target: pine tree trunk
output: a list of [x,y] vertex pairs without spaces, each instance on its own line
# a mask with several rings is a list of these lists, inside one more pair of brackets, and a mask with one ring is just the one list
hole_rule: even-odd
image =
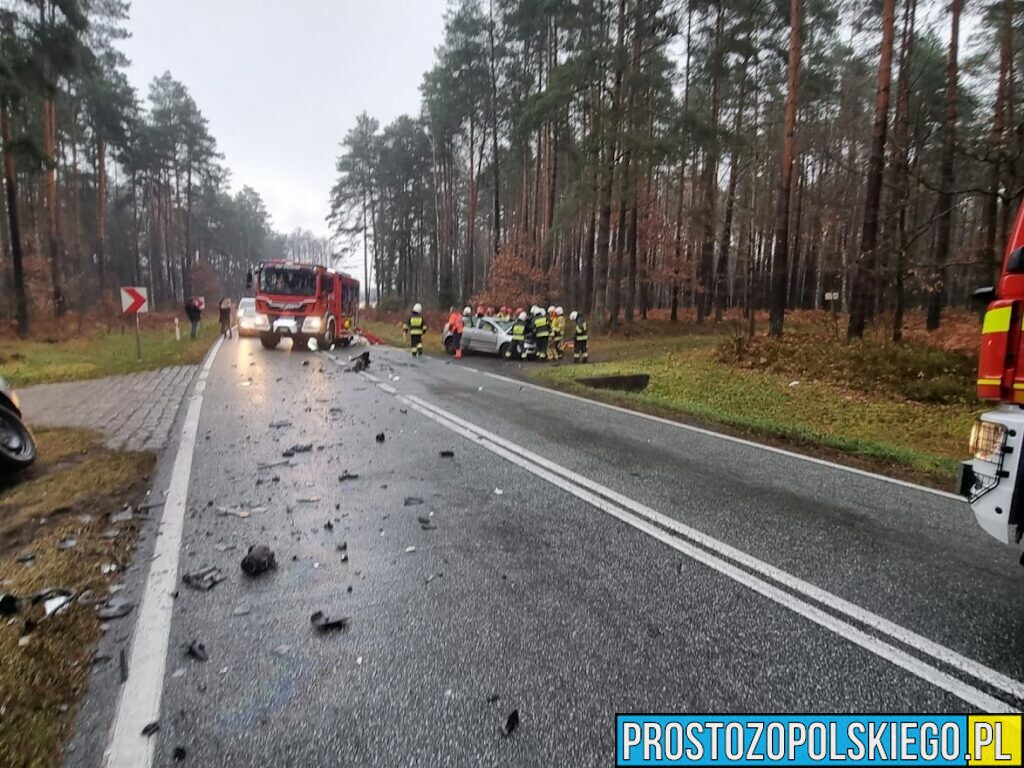
[[859,254],[854,266],[853,287],[850,316],[847,331],[847,338],[861,338],[864,332],[870,301],[874,293],[873,287],[877,279],[876,270],[879,223],[879,211],[881,198],[891,85],[891,75],[895,21],[895,0],[883,0],[882,17],[882,37],[877,82],[872,146],[867,175],[863,226]]
[[0,137],[3,143],[3,162],[8,224],[9,228],[12,259],[12,273],[15,302],[16,331],[20,338],[27,338],[29,329],[28,307],[25,281],[22,245],[18,212],[18,189],[14,155],[11,148],[13,140],[9,102],[5,99],[0,102]]
[[947,66],[947,100],[943,136],[943,143],[939,177],[939,191],[936,201],[937,224],[928,291],[926,327],[929,331],[936,330],[940,324],[944,285],[943,273],[950,254],[951,246],[952,213],[954,205],[955,157],[957,140],[956,127],[958,116],[958,49],[960,18],[965,0],[953,0],[950,7],[951,19],[951,32]]
[[1001,272],[1003,254],[997,251],[996,245],[999,235],[999,208],[1005,160],[1007,154],[1006,139],[1006,119],[1010,72],[1012,64],[1014,31],[1013,26],[1016,4],[1016,0],[1003,0],[1003,15],[999,38],[1000,42],[1000,61],[997,90],[994,106],[994,116],[989,137],[989,161],[990,165],[989,190],[985,203],[984,220],[984,241],[980,257],[983,263],[989,265],[987,271],[991,276],[993,286],[997,283]]
[[782,337],[786,307],[786,293],[788,269],[789,221],[792,174],[795,157],[796,130],[801,52],[801,0],[790,0],[791,25],[788,58],[787,95],[783,132],[782,166],[775,219],[775,241],[771,272],[770,321],[771,334],[776,337]]
[[53,100],[42,99],[43,179],[46,218],[47,248],[50,264],[53,308],[55,317],[62,317],[66,308],[63,287],[62,262],[58,230],[58,199],[55,148],[55,116]]

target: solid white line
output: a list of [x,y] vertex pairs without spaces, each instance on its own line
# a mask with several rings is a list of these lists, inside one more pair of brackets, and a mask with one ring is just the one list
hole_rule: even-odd
[[176,591],[178,566],[192,461],[206,381],[222,342],[222,336],[208,352],[189,402],[173,467],[157,535],[155,550],[145,585],[131,647],[129,676],[121,691],[117,712],[104,758],[105,768],[148,768],[153,762],[154,739],[142,735],[141,731],[149,723],[159,720],[171,620],[174,601],[172,594]]
[[538,457],[513,444],[508,448],[491,439],[486,432],[466,425],[446,412],[426,403],[421,398],[409,396],[397,398],[428,418],[490,451],[689,557],[709,567],[843,638],[985,712],[1018,712],[1004,702],[990,695],[833,615],[826,612],[706,551],[675,537],[607,500],[552,472],[535,462]]
[[698,427],[681,422],[630,409],[517,379],[485,371],[483,375],[511,384],[522,386],[592,405],[686,431],[808,462],[821,466],[854,474],[964,503],[965,499],[959,495],[939,490],[811,456]]
[[900,642],[1018,698],[1024,699],[1024,684],[925,637],[793,575],[664,514],[570,470],[415,396],[409,396],[410,400],[473,432],[483,438],[505,448],[563,478],[586,488],[650,521],[757,573],[874,629]]

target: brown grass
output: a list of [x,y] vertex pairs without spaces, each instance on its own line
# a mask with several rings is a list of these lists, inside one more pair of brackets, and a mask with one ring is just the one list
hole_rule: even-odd
[[[127,566],[137,535],[137,520],[112,526],[108,516],[142,497],[145,476],[153,470],[153,456],[111,451],[102,448],[99,435],[79,430],[56,429],[39,432],[40,461],[27,475],[0,492],[0,517],[4,526],[0,540],[0,591],[25,598],[51,587],[67,588],[77,597],[70,607],[44,621],[41,605],[29,606],[0,627],[0,765],[53,766],[60,764],[61,748],[73,725],[78,701],[84,694],[101,628],[93,606],[105,600],[118,573],[102,574],[103,565]],[[38,622],[24,647],[19,645],[29,620]],[[63,551],[56,545],[66,537],[75,537],[76,545]],[[33,552],[34,560],[29,566],[17,561],[20,553]],[[102,534],[113,526],[122,532],[116,539],[108,540]]]

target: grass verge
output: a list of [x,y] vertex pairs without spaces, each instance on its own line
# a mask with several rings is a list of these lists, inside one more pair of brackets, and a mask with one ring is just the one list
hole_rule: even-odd
[[[48,588],[67,588],[76,597],[69,607],[44,620],[42,605],[25,605],[0,625],[0,765],[21,765],[47,768],[61,763],[61,748],[75,722],[77,704],[84,693],[92,665],[103,660],[92,658],[102,631],[94,606],[106,600],[119,571],[129,563],[137,532],[136,520],[113,524],[109,516],[140,497],[156,460],[149,454],[119,452],[103,449],[100,435],[83,430],[51,429],[37,432],[40,459],[34,467],[0,492],[0,592],[26,598]],[[34,556],[30,563],[19,562],[30,552]],[[116,566],[116,572],[104,573],[104,567]],[[104,535],[117,527],[116,538]],[[58,546],[73,539],[73,547]]]
[[724,363],[719,358],[719,337],[683,337],[674,339],[645,340],[632,344],[617,339],[597,341],[593,356],[606,361],[586,367],[585,376],[649,373],[650,384],[644,393],[610,393],[589,388],[575,381],[584,373],[572,365],[539,369],[533,374],[539,382],[585,396],[664,416],[724,426],[744,434],[821,455],[853,458],[855,464],[949,490],[972,422],[982,407],[973,402],[923,403],[896,397],[887,389],[873,392],[827,380],[798,380],[789,374],[771,369],[750,369]]
[[[380,337],[389,345],[408,350],[410,345],[408,337],[404,335],[400,323],[391,323],[384,321],[368,321],[361,324],[364,328]],[[441,332],[444,326],[444,320],[439,323],[431,323],[428,317],[428,330],[424,337],[424,348],[426,352],[440,354],[444,352],[441,336]]]
[[5,339],[0,342],[0,374],[18,388],[43,383],[87,379],[144,371],[169,366],[199,363],[219,333],[216,324],[208,321],[203,326],[198,338],[192,341],[185,326],[182,340],[177,342],[172,329],[144,329],[141,335],[142,360],[138,360],[134,330],[110,333],[99,332],[63,341],[26,341]]

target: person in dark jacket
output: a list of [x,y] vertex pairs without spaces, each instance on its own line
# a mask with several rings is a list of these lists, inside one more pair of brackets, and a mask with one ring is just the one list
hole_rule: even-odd
[[196,338],[199,325],[201,320],[202,310],[201,305],[193,298],[186,300],[185,311],[191,326],[191,330],[190,334],[192,339]]
[[232,338],[232,302],[229,297],[225,297],[220,300],[219,310],[220,333],[228,339]]

